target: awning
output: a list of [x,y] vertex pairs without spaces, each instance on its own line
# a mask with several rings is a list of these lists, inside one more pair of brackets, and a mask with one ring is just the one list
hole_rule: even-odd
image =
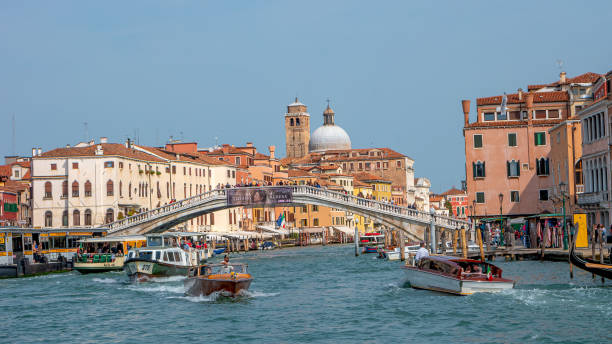
[[525,222],[525,218],[524,217],[520,217],[518,218],[514,218],[509,221],[510,224],[521,224]]

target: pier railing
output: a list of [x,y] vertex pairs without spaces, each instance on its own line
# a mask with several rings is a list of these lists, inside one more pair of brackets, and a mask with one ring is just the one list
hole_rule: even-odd
[[[452,229],[458,229],[464,226],[469,229],[469,222],[413,209],[381,201],[367,199],[344,193],[306,185],[285,186],[291,189],[293,197],[295,203],[324,203],[334,207],[349,211],[360,210],[364,213],[374,214],[378,216],[389,216],[400,220],[416,222],[425,225],[429,225],[433,222],[437,226]],[[162,218],[216,202],[220,204],[218,208],[228,208],[226,189],[215,189],[198,195],[175,202],[101,226],[107,228],[109,233],[113,233],[151,222]],[[251,187],[254,188],[263,189],[268,187]]]

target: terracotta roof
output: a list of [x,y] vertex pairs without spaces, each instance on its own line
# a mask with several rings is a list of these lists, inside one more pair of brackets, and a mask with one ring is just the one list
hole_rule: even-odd
[[261,160],[269,160],[270,157],[267,155],[266,155],[258,152],[256,153],[255,154],[254,159]]
[[31,174],[29,169],[23,176],[21,179],[26,180],[32,179],[31,178]]
[[363,182],[372,181],[380,182],[391,183],[391,181],[387,179],[378,176],[367,172],[359,172],[353,174],[354,178],[358,180]]
[[[566,82],[564,84],[581,83],[593,83],[597,81],[602,75],[596,73],[588,72],[583,74],[582,74],[572,78],[566,78]],[[528,90],[533,90],[542,88],[547,87],[555,87],[563,84],[560,81],[556,81],[548,84],[540,84],[528,85]]]
[[464,191],[457,189],[453,187],[453,188],[450,189],[442,193],[441,196],[456,195],[464,195],[466,194]]
[[[394,158],[402,158],[406,156],[393,150],[389,148],[365,148],[361,149],[339,150],[330,150],[325,152],[323,160],[328,161],[337,161],[360,160],[376,160]],[[382,156],[374,155],[376,156],[370,156],[369,153],[371,151],[382,151]],[[360,153],[354,158],[351,153]]]
[[12,172],[11,165],[0,165],[0,176],[10,177],[12,174]]
[[429,197],[429,201],[432,202],[439,202],[443,200],[444,198],[443,196],[439,195],[430,195]]
[[137,146],[165,159],[173,161],[188,161],[198,163],[202,163],[212,165],[232,165],[230,163],[206,156],[206,155],[199,152],[193,153],[179,153],[166,150],[158,147]]
[[317,176],[313,174],[303,170],[299,169],[293,169],[288,171],[288,177],[317,177]]
[[355,181],[354,179],[353,185],[354,187],[367,188],[371,188],[371,186],[370,185],[360,181],[356,179]]
[[[147,161],[162,162],[163,160],[146,153],[133,149],[129,149],[122,144],[112,143],[105,143],[101,144],[103,151],[103,156],[120,156]],[[52,157],[77,157],[96,156],[95,152],[97,145],[82,147],[58,148],[42,153],[41,157],[45,158]]]
[[[548,92],[531,92],[534,96],[534,103],[538,103],[561,102],[569,101],[569,96],[567,92],[563,91],[552,91]],[[477,106],[486,105],[501,105],[502,100],[503,96],[495,96],[491,97],[477,98]],[[518,94],[519,93],[507,94],[507,104],[519,104],[526,103],[527,98],[529,93],[525,91],[522,95],[520,101]]]

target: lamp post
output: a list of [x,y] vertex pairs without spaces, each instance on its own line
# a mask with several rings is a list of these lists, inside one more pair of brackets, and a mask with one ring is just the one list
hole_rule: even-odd
[[567,184],[563,182],[562,181],[559,185],[562,200],[562,204],[563,226],[563,246],[564,250],[567,250],[568,248],[567,230],[566,225],[566,214],[565,201],[567,189]]
[[503,246],[504,244],[505,229],[503,223],[503,216],[502,207],[504,195],[500,192],[498,196],[500,204],[500,228],[501,232],[500,241],[500,245]]

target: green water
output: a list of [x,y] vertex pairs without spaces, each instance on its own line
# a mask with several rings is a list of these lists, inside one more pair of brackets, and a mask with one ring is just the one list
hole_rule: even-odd
[[564,263],[527,261],[496,264],[504,269],[504,276],[518,280],[516,289],[498,294],[482,294],[460,297],[413,289],[405,286],[401,263],[376,259],[373,254],[354,257],[351,245],[278,250],[236,255],[233,260],[248,263],[254,278],[249,294],[238,299],[191,297],[185,296],[181,278],[160,279],[153,283],[131,284],[123,273],[112,273],[81,275],[76,272],[0,281],[1,343],[183,343],[187,342],[242,343],[400,343],[612,343],[612,283],[603,284],[581,271],[575,271],[575,280],[569,280],[568,265]]

